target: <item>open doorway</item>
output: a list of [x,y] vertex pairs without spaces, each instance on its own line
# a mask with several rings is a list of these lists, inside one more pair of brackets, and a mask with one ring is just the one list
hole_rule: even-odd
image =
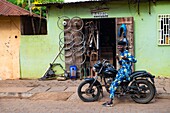
[[[71,21],[74,26],[71,27],[75,28],[79,25],[79,21],[81,24],[81,20],[83,20],[84,25],[81,30],[76,31],[72,29],[66,32],[66,30],[64,33],[65,43],[67,47],[65,49],[65,60],[67,69],[69,69],[70,64],[71,65],[76,65],[79,73],[85,73],[84,69],[88,71],[86,75],[86,76],[91,75],[91,71],[94,64],[99,60],[106,59],[110,61],[110,63],[114,65],[117,69],[119,68],[118,63],[115,58],[117,52],[117,41],[122,39],[120,38],[124,37],[124,35],[118,36],[119,29],[120,29],[122,25],[126,25],[126,35],[128,42],[129,51],[133,54],[134,54],[134,46],[133,39],[134,41],[133,30],[133,18],[131,17],[128,17],[124,18],[102,18],[82,19],[78,19],[74,25],[75,21]],[[72,60],[67,60],[70,59]]]
[[115,18],[102,18],[98,19],[83,19],[84,23],[85,26],[84,26],[82,31],[85,37],[86,49],[87,50],[86,57],[86,61],[84,67],[88,70],[87,75],[89,75],[93,76],[94,74],[92,70],[93,65],[99,60],[105,59],[109,60],[111,64],[113,64],[116,68],[116,58],[115,60],[116,52],[116,25]]
[[99,49],[99,53],[100,59],[108,59],[112,65],[113,64],[116,68],[116,60],[114,56],[116,56],[116,35],[115,24],[115,20],[114,18],[110,18],[108,19],[100,19],[99,22],[99,33],[100,31],[99,35],[100,33],[99,38],[100,36],[99,40],[100,44],[98,45],[100,45]]
[[[98,60],[106,59],[110,61],[110,63],[114,65],[114,67],[118,69],[119,67],[118,62],[117,62],[115,57],[117,52],[118,52],[117,47],[117,41],[122,39],[123,35],[119,36],[118,35],[120,31],[121,26],[124,25],[126,26],[126,37],[129,43],[128,44],[129,50],[134,56],[134,46],[133,39],[134,41],[133,30],[133,18],[131,17],[124,17],[122,18],[103,18],[87,19],[83,19],[84,23],[83,34],[85,35],[86,45],[87,50],[90,50],[91,52],[89,56],[90,57],[85,60],[87,61],[85,67],[89,67],[88,66],[91,68],[94,64]],[[92,48],[89,48],[90,44],[89,45],[90,41],[88,41],[90,36],[91,30],[89,32],[89,24],[87,27],[87,23],[91,23],[90,27],[93,27],[92,32],[96,40],[97,47],[95,43],[92,43],[91,42]],[[93,41],[94,42],[95,42],[95,40]],[[134,67],[133,68],[134,70]]]
[[[86,48],[97,55],[92,57],[94,59],[87,58],[87,62],[91,63],[88,65],[92,66],[98,60],[106,59],[110,61],[110,63],[114,65],[116,68],[116,60],[114,56],[116,55],[116,31],[115,18],[105,18],[103,19],[83,19],[83,20],[85,24],[83,31],[83,33],[85,36],[86,44]],[[96,43],[89,44],[90,42],[89,38],[90,39],[92,35],[96,38],[95,39],[93,42],[97,41],[96,42]],[[91,46],[92,46],[92,48],[88,47]],[[92,34],[91,36],[91,32]],[[92,54],[91,52],[90,54]],[[92,28],[89,28],[90,27]],[[96,44],[97,43],[99,44]],[[97,58],[94,58],[95,57]]]

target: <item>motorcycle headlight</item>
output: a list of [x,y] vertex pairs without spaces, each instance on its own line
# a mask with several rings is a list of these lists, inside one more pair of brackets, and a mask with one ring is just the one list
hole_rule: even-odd
[[91,69],[95,72],[96,72],[96,68],[94,67]]

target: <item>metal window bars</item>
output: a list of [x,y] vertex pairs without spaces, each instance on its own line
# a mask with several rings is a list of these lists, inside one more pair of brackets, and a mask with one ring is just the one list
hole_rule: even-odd
[[158,31],[158,45],[170,45],[170,14],[162,14],[158,15],[158,28],[159,26]]

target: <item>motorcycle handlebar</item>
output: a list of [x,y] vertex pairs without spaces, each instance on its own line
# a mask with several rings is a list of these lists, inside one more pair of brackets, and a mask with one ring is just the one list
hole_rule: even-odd
[[109,60],[105,59],[103,59],[103,64],[106,64],[104,63],[109,62]]

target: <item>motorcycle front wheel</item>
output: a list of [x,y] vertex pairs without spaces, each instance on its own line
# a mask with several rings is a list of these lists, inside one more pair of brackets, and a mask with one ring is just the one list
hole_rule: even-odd
[[92,85],[93,81],[83,81],[78,87],[78,95],[81,100],[85,102],[90,102],[97,101],[100,95],[100,88],[96,85],[98,84],[93,84],[93,87]]
[[134,101],[138,103],[145,104],[149,103],[154,97],[156,92],[155,89],[154,85],[149,81],[144,79],[140,79],[135,81],[131,84],[132,87],[136,87],[135,91],[134,89],[135,93],[135,95],[134,93],[131,97]]

